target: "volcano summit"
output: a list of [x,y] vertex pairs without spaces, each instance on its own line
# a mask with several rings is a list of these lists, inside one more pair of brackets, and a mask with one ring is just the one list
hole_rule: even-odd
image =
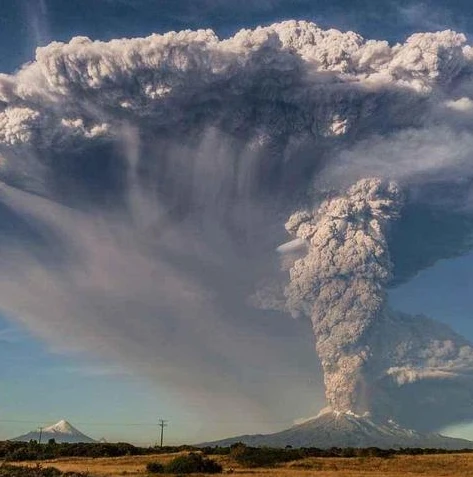
[[9,440],[14,441],[28,442],[34,440],[38,442],[47,443],[50,439],[54,439],[56,443],[92,443],[97,442],[81,432],[65,420],[61,420],[53,425],[42,429],[42,431],[32,431],[24,435]]
[[468,440],[448,437],[435,433],[421,433],[414,430],[402,428],[392,421],[388,421],[384,423],[376,422],[368,416],[358,416],[352,413],[341,413],[328,410],[324,410],[317,417],[283,431],[265,435],[244,435],[208,443],[201,445],[220,446],[229,446],[240,442],[253,447],[285,447],[289,445],[293,447],[313,447],[324,449],[335,447],[343,448],[350,447],[358,448],[375,447],[386,449],[413,448],[458,449],[473,449],[473,442]]

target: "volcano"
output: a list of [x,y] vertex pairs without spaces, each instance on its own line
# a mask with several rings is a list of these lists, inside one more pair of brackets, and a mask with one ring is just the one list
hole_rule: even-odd
[[32,440],[39,441],[46,444],[50,439],[54,439],[56,443],[92,443],[97,442],[81,432],[65,420],[62,420],[51,426],[43,428],[40,436],[40,431],[32,431],[28,433],[9,440],[16,441],[28,442]]
[[414,430],[404,428],[389,420],[383,422],[372,419],[369,415],[361,416],[349,412],[345,413],[330,410],[321,412],[318,416],[303,423],[277,433],[262,435],[244,435],[203,444],[204,445],[225,447],[240,442],[253,447],[273,447],[282,448],[286,446],[327,448],[338,447],[342,448],[349,447],[363,448],[376,447],[385,449],[414,448],[473,449],[473,441],[457,438],[448,437],[435,433],[421,433]]

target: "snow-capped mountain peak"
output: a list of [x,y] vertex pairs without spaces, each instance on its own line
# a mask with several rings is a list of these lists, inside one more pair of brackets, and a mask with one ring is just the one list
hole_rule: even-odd
[[60,420],[60,421],[53,425],[45,428],[44,427],[43,432],[51,432],[56,433],[73,435],[78,434],[82,434],[78,430],[71,425],[68,421],[64,420]]
[[92,443],[96,441],[81,432],[73,426],[67,421],[63,419],[51,426],[46,427],[33,431],[10,440],[15,441],[23,441],[28,442],[31,440],[35,440],[39,442],[45,443],[52,439],[58,443]]

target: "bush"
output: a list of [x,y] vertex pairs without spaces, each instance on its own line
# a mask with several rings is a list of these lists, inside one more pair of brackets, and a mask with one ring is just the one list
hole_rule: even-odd
[[146,468],[147,472],[155,474],[162,473],[164,472],[164,467],[161,463],[155,462],[149,462],[146,466]]
[[40,464],[38,464],[34,467],[19,466],[15,466],[6,464],[2,464],[0,467],[0,477],[88,477],[88,473],[76,472],[67,472],[63,473],[58,469],[54,467],[44,467]]
[[241,465],[247,467],[271,467],[277,464],[297,460],[304,456],[301,450],[297,449],[266,448],[264,447],[261,448],[249,447],[242,443],[238,443],[231,446],[230,456]]
[[26,447],[21,447],[16,449],[7,455],[7,458],[12,461],[26,461],[37,460],[37,451],[31,449],[25,446]]
[[0,468],[0,477],[59,477],[63,475],[61,471],[53,467],[49,467],[43,468],[40,464],[35,467],[27,467],[7,465],[2,465]]
[[200,473],[206,473],[210,474],[222,472],[222,466],[213,460],[203,457],[201,454],[191,453],[187,455],[178,456],[167,464],[164,469],[167,473],[181,474]]

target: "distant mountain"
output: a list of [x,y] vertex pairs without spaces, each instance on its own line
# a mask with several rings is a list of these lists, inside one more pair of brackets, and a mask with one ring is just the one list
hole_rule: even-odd
[[203,444],[199,446],[229,446],[237,442],[241,442],[254,447],[266,446],[271,447],[285,447],[289,445],[293,447],[315,447],[320,448],[343,447],[353,447],[364,448],[368,447],[389,448],[410,448],[408,447],[454,449],[473,448],[473,442],[463,439],[447,437],[436,433],[429,433],[423,434],[413,430],[403,428],[391,421],[377,422],[366,416],[360,416],[350,413],[342,413],[330,411],[320,414],[316,417],[286,430],[272,434],[264,435],[244,435]]
[[[64,420],[62,420],[52,426],[43,428],[41,435],[41,443],[47,443],[50,439],[54,439],[56,443],[94,443],[96,441],[82,433],[68,422]],[[9,440],[12,441],[21,441],[28,442],[32,440],[40,441],[40,432],[39,431],[32,431],[24,435]]]

